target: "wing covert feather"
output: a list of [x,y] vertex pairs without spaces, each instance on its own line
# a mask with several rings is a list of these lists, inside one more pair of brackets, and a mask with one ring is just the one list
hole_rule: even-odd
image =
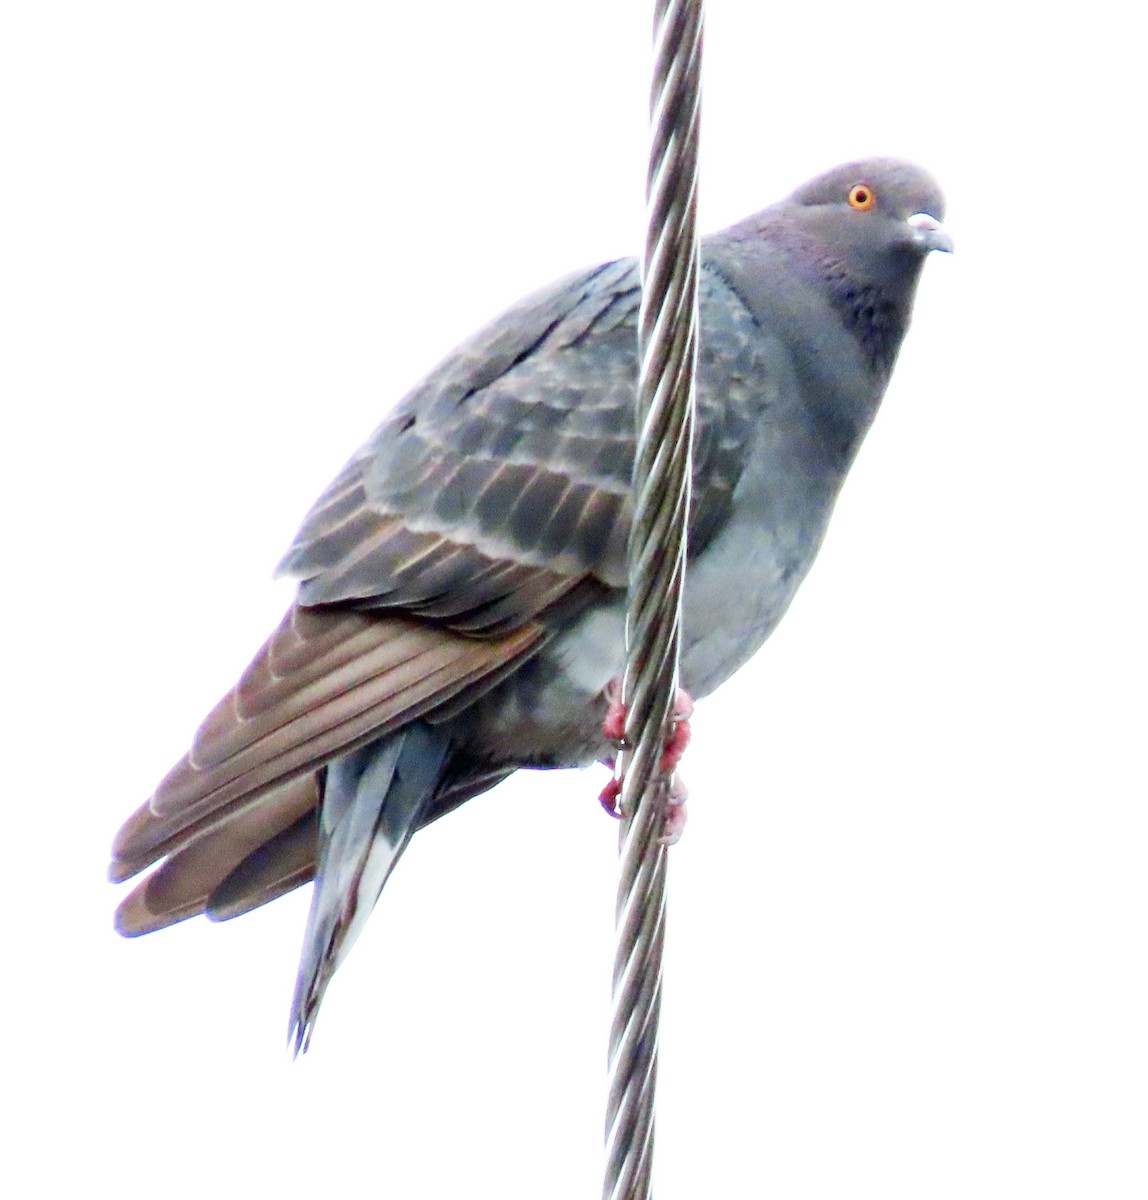
[[[401,401],[315,504],[279,569],[299,579],[301,604],[342,604],[419,613],[473,634],[499,633],[537,615],[569,586],[589,575],[608,587],[624,588],[633,455],[639,285],[636,264],[627,259],[569,277],[528,299],[464,344]],[[691,551],[702,548],[726,513],[743,464],[740,452],[768,391],[761,333],[744,307],[716,274],[702,272],[702,317]],[[499,613],[493,626],[473,616],[482,609]]]

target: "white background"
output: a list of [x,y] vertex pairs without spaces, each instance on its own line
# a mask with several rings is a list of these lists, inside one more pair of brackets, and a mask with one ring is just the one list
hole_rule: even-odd
[[[419,836],[327,1000],[311,1054],[292,1066],[282,1040],[307,900],[304,891],[229,926],[196,921],[135,943],[115,938],[103,869],[112,832],[173,761],[288,603],[267,577],[310,502],[389,405],[469,331],[541,281],[640,244],[648,5],[612,0],[410,4],[16,2],[0,18],[4,763],[3,1172],[19,1196],[590,1198],[599,1191],[616,830],[595,803],[604,774],[523,775]],[[1143,513],[1145,204],[1142,61],[1117,4],[1077,6],[1072,22],[1038,5],[710,2],[706,56],[702,224],[719,229],[844,158],[886,152],[920,160],[946,185],[956,256],[932,256],[897,377],[840,502],[824,552],[782,628],[750,667],[699,710],[687,763],[693,821],[672,859],[657,1157],[659,1198],[1143,1197],[1148,1191],[1148,901],[1145,866]]]

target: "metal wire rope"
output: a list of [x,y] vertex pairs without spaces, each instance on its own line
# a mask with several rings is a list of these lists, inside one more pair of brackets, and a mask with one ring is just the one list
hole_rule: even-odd
[[659,767],[677,685],[694,417],[693,390],[697,353],[697,284],[699,259],[696,214],[703,0],[655,0],[650,162],[647,177],[647,232],[642,261],[642,295],[639,332],[638,443],[633,480],[635,511],[629,546],[629,597],[622,699],[627,711],[623,749],[617,761],[621,782],[620,876],[616,910],[617,939],[613,977],[613,1015],[610,1035],[604,1200],[645,1200],[651,1195],[657,1050],[666,885],[666,848],[659,843],[670,779]]

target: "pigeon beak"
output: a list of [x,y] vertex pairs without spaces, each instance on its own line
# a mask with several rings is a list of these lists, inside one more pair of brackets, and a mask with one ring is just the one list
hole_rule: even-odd
[[907,224],[911,227],[913,244],[923,253],[935,250],[952,253],[954,249],[952,238],[939,221],[928,213],[920,212],[907,217]]

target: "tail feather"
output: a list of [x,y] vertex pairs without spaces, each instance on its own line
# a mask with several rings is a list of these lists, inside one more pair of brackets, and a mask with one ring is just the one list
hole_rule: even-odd
[[449,740],[442,730],[417,721],[395,733],[340,758],[329,764],[320,820],[314,889],[291,1012],[289,1039],[295,1054],[307,1050],[326,987],[368,918],[393,867],[431,806],[448,757]]

